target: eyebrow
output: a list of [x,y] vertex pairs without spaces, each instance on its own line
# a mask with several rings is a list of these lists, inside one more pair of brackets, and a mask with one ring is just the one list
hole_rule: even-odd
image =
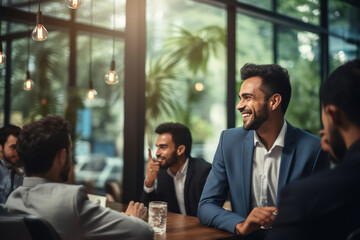
[[167,147],[169,145],[165,144],[162,144],[158,145],[155,146],[159,147]]
[[243,93],[243,95],[242,93],[240,97],[240,95],[237,97],[242,98],[243,98],[247,96],[256,96],[254,94],[248,93]]

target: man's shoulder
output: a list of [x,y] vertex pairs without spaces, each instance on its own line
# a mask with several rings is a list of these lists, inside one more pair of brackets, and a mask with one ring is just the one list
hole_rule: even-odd
[[[81,185],[76,185],[60,183],[49,182],[45,182],[45,183],[38,184],[29,188],[25,186],[17,188],[15,191],[20,191],[18,192],[25,191],[31,191],[35,194],[37,194],[35,193],[47,195],[47,194],[55,196],[56,194],[57,196],[70,197],[79,194],[86,194],[86,189]],[[25,180],[26,182],[26,178],[25,176]]]
[[221,135],[224,141],[225,140],[242,139],[243,139],[249,136],[249,137],[253,137],[254,133],[254,130],[246,130],[242,127],[237,127],[235,128],[230,128],[222,131]]
[[202,158],[196,157],[198,158],[194,158],[190,157],[189,160],[188,171],[194,171],[200,173],[202,172],[207,174],[210,172],[211,168],[212,165],[208,162],[206,161]]
[[303,130],[297,127],[292,126],[290,123],[288,123],[287,130],[285,138],[285,140],[289,139],[290,141],[294,141],[298,143],[303,143],[307,145],[319,146],[320,144],[320,138],[309,132]]

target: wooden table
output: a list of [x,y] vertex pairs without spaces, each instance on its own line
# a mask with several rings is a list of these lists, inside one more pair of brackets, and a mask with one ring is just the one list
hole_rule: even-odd
[[[204,240],[227,239],[236,239],[235,235],[230,233],[213,228],[201,224],[198,218],[190,216],[168,212],[167,221],[167,228],[166,233],[160,234],[155,234],[154,237],[155,240],[167,240],[165,239],[178,240],[190,239],[197,240]],[[124,211],[124,206],[120,203],[107,202],[107,207],[119,211]]]

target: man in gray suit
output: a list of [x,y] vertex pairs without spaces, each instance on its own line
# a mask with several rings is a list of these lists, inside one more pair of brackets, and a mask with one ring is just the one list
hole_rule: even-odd
[[70,134],[69,123],[62,118],[57,116],[50,116],[25,126],[19,137],[17,144],[18,155],[23,162],[28,177],[25,177],[23,185],[11,193],[6,203],[7,209],[11,212],[17,212],[26,213],[42,217],[48,221],[56,230],[63,240],[88,239],[153,239],[153,231],[149,225],[142,219],[146,219],[147,211],[143,204],[131,202],[125,214],[114,211],[100,206],[89,201],[85,188],[82,186],[64,184],[67,180],[72,162],[71,153],[72,144]]

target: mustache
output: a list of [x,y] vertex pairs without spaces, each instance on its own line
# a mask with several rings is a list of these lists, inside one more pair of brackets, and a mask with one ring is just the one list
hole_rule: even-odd
[[252,114],[252,110],[248,108],[244,107],[246,108],[240,109],[240,112],[243,114]]
[[165,157],[161,157],[160,155],[155,156],[158,158],[154,159],[155,161],[159,162],[163,160],[167,160],[166,159]]

